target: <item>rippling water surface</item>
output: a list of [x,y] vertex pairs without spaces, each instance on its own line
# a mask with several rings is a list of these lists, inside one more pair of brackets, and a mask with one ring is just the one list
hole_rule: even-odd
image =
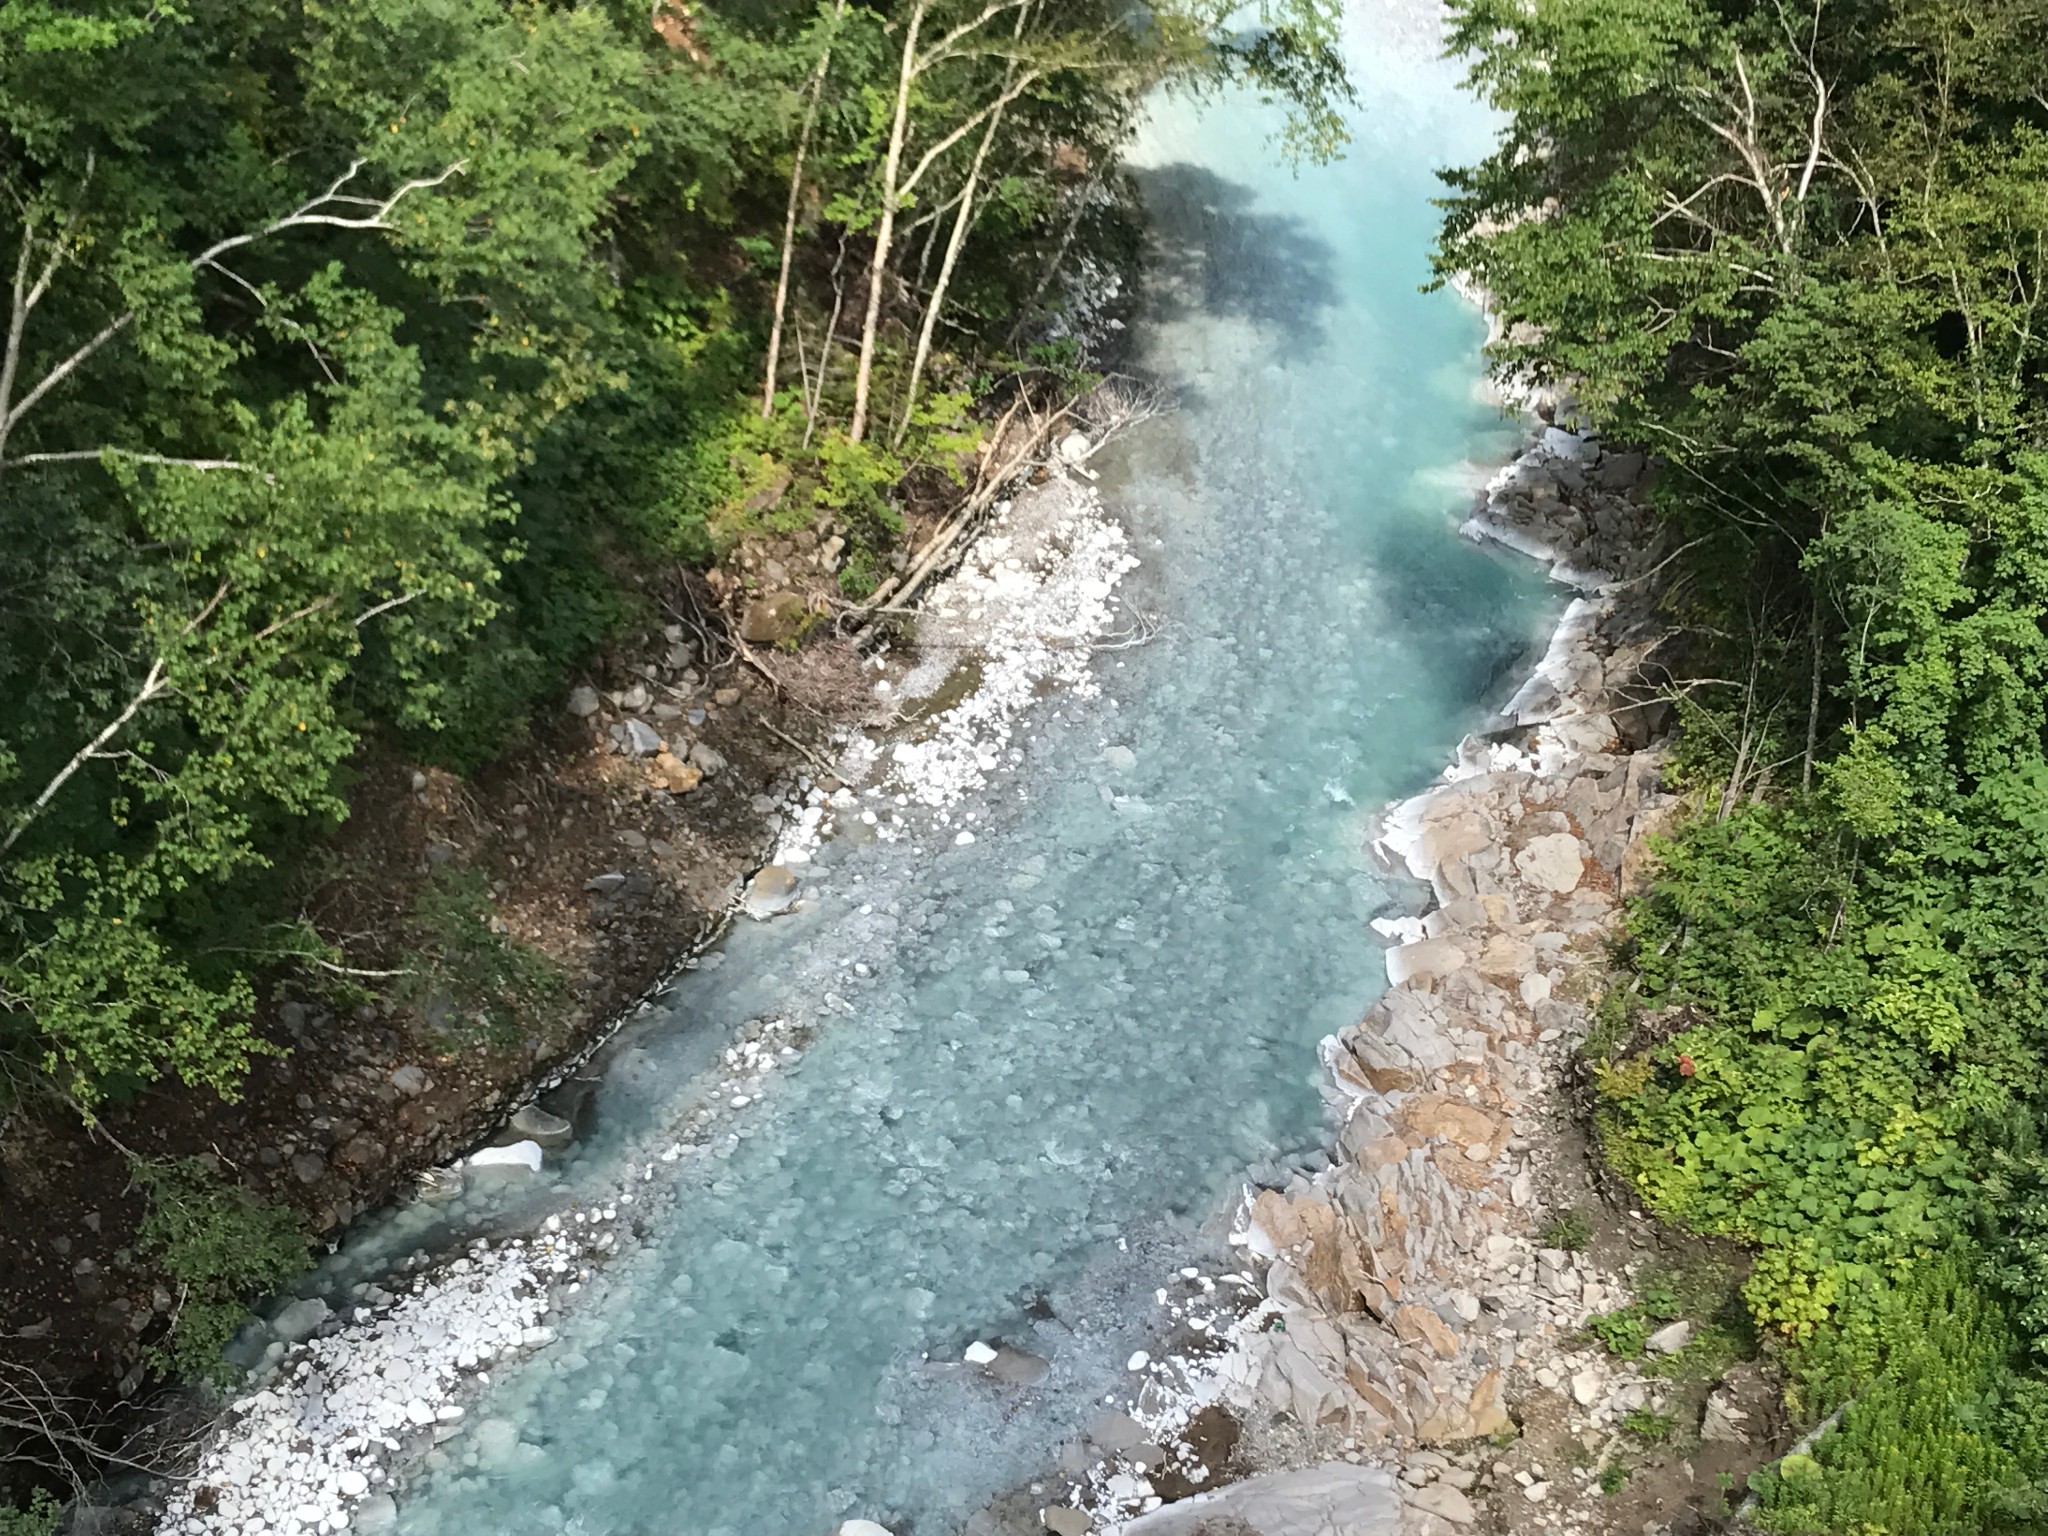
[[[568,1179],[595,1188],[690,1101],[694,1076],[733,1027],[768,1014],[811,1022],[822,1032],[802,1063],[735,1119],[740,1136],[657,1172],[676,1198],[550,1349],[506,1373],[402,1506],[411,1536],[578,1532],[670,1536],[820,1536],[855,1514],[919,1536],[956,1532],[993,1493],[1027,1478],[1120,1382],[1163,1267],[1214,1247],[1216,1213],[1246,1166],[1316,1144],[1315,1041],[1356,1018],[1384,982],[1365,924],[1389,899],[1361,846],[1365,812],[1429,780],[1554,612],[1535,573],[1456,538],[1476,465],[1504,458],[1512,435],[1476,395],[1482,322],[1451,294],[1421,295],[1433,225],[1431,167],[1475,154],[1489,129],[1413,25],[1385,9],[1358,10],[1349,43],[1363,103],[1347,159],[1291,177],[1269,150],[1270,116],[1253,102],[1159,105],[1138,157],[1159,244],[1134,350],[1182,402],[1108,454],[1104,484],[1144,563],[1127,595],[1163,622],[1150,646],[1103,655],[1104,698],[1042,706],[1024,765],[992,788],[977,843],[829,847],[809,874],[806,913],[735,934],[717,967],[692,975],[618,1056],[600,1102],[602,1130],[571,1159]],[[1044,1385],[1019,1393],[947,1365],[973,1337],[1008,1338],[1053,1360]]]

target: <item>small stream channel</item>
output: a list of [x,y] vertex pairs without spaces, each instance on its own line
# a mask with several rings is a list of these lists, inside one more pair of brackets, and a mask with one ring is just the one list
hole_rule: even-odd
[[[1454,531],[1479,471],[1513,451],[1513,429],[1479,398],[1481,318],[1452,294],[1421,295],[1434,224],[1432,167],[1483,149],[1489,127],[1415,18],[1381,6],[1354,13],[1349,46],[1363,106],[1348,158],[1292,178],[1271,152],[1271,113],[1248,100],[1159,104],[1138,156],[1158,245],[1136,356],[1181,402],[1095,461],[1141,562],[1124,596],[1162,621],[1150,645],[1100,657],[1101,698],[1049,698],[1030,721],[1026,760],[982,797],[972,845],[951,836],[827,845],[807,871],[804,911],[740,929],[613,1050],[595,1121],[552,1182],[592,1192],[638,1172],[734,1030],[773,1017],[817,1031],[805,1056],[738,1112],[708,1152],[657,1167],[651,1231],[563,1319],[559,1342],[503,1373],[400,1503],[408,1536],[821,1536],[852,1515],[916,1536],[951,1534],[995,1492],[1030,1477],[1110,1392],[1127,1388],[1126,1355],[1147,1343],[1151,1290],[1169,1265],[1217,1259],[1224,1211],[1246,1167],[1309,1151],[1322,1139],[1315,1042],[1358,1017],[1385,980],[1366,922],[1394,899],[1363,846],[1370,812],[1429,781],[1544,632],[1559,605],[1534,569],[1462,542]],[[1019,1391],[952,1364],[972,1338],[1007,1339],[1052,1361],[1044,1383]]]

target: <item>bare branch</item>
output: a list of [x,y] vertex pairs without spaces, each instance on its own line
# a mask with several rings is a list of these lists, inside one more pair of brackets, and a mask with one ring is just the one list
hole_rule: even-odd
[[0,468],[13,468],[55,463],[96,461],[107,455],[145,464],[180,467],[201,470],[248,470],[253,467],[236,460],[183,458],[142,452],[109,446],[98,449],[32,454],[5,461]]
[[[391,212],[410,194],[439,186],[466,168],[466,162],[456,160],[436,176],[410,179],[381,201],[341,192],[367,162],[357,159],[325,192],[258,230],[222,239],[187,262],[192,271],[216,265],[220,256],[288,229],[312,226],[365,230],[391,230]],[[133,308],[116,317],[54,367],[15,404],[8,404],[27,314],[46,289],[61,256],[62,240],[54,244],[51,260],[36,288],[24,296],[19,285],[27,269],[26,235],[23,256],[17,265],[14,316],[8,339],[6,359],[0,361],[0,448],[23,415],[125,330],[138,316]],[[368,209],[366,214],[347,214],[330,210],[343,207]]]
[[360,627],[382,614],[409,603],[422,595],[421,591],[413,591],[375,605],[358,616],[354,621],[355,627]]
[[37,819],[68,780],[131,721],[144,706],[169,690],[165,658],[160,656],[154,659],[142,685],[118,715],[73,755],[44,788],[0,844],[0,856],[9,852],[29,826]]

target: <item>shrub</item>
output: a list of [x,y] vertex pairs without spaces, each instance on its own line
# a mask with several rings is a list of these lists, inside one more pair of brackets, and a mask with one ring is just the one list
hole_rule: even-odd
[[1564,1209],[1555,1213],[1537,1233],[1538,1246],[1579,1252],[1589,1245],[1592,1235],[1591,1222],[1580,1212],[1574,1209]]
[[1644,1354],[1648,1335],[1652,1330],[1648,1321],[1634,1308],[1626,1308],[1589,1319],[1587,1326],[1600,1340],[1609,1353],[1626,1358],[1639,1358]]
[[408,946],[401,966],[409,973],[400,990],[401,996],[439,1027],[458,1031],[470,1020],[490,1042],[501,1044],[515,1037],[523,1024],[559,997],[563,975],[543,954],[495,928],[490,888],[482,872],[445,864],[436,867],[423,887],[405,927]]
[[0,1536],[55,1536],[61,1522],[62,1510],[56,1500],[46,1491],[36,1490],[26,1508],[0,1508]]
[[1676,1428],[1676,1417],[1670,1414],[1656,1412],[1646,1408],[1631,1410],[1622,1420],[1621,1428],[1626,1432],[1648,1441],[1663,1442],[1672,1438]]
[[1841,1307],[1837,1326],[1798,1357],[1798,1392],[1809,1412],[1820,1413],[1844,1392],[1854,1391],[1838,1427],[1820,1440],[1810,1456],[1791,1457],[1755,1479],[1765,1529],[1791,1536],[1828,1536],[1841,1531],[1876,1531],[1925,1536],[1966,1536],[2039,1530],[2048,1510],[2048,1390],[2019,1373],[2023,1355],[2004,1309],[1973,1280],[1974,1254],[1958,1253],[1917,1266],[1902,1285],[1861,1286]]
[[154,1259],[178,1294],[168,1335],[151,1348],[151,1364],[168,1375],[225,1382],[234,1372],[220,1352],[247,1314],[247,1302],[255,1295],[282,1287],[307,1268],[307,1241],[292,1213],[262,1205],[226,1182],[198,1157],[154,1162],[136,1159],[130,1171],[149,1202],[138,1236],[141,1251]]

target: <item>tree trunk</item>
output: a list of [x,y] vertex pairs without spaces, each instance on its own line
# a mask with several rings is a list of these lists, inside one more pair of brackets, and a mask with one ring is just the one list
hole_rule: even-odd
[[908,126],[910,93],[917,67],[917,40],[930,0],[916,0],[908,17],[888,147],[883,167],[881,211],[876,231],[856,375],[852,417],[847,431],[850,442],[864,441],[884,289],[899,195],[898,182]]
[[844,15],[847,0],[839,0],[834,13],[834,28],[812,71],[806,104],[795,149],[766,358],[762,410],[763,419],[772,416],[801,191],[803,170],[809,142],[829,64],[838,20]]
[[1802,793],[1810,791],[1817,750],[1823,690],[1823,636],[1821,591],[1816,580],[1812,598],[1810,618],[1810,683],[1809,706],[1802,763],[1801,784]]
[[[1004,114],[1000,104],[990,116],[967,173],[937,277],[919,331],[902,413],[892,445],[900,448],[907,435],[913,415],[921,381],[952,274],[972,223],[979,179]],[[1012,64],[1005,74],[1004,87],[1005,99],[1009,96],[1016,67]]]
[[842,230],[833,270],[833,302],[820,346],[820,355],[815,385],[806,407],[806,426],[802,446],[808,450],[817,426],[828,375],[830,359],[837,337],[838,326],[843,307],[844,287],[842,267],[846,252],[845,234]]

